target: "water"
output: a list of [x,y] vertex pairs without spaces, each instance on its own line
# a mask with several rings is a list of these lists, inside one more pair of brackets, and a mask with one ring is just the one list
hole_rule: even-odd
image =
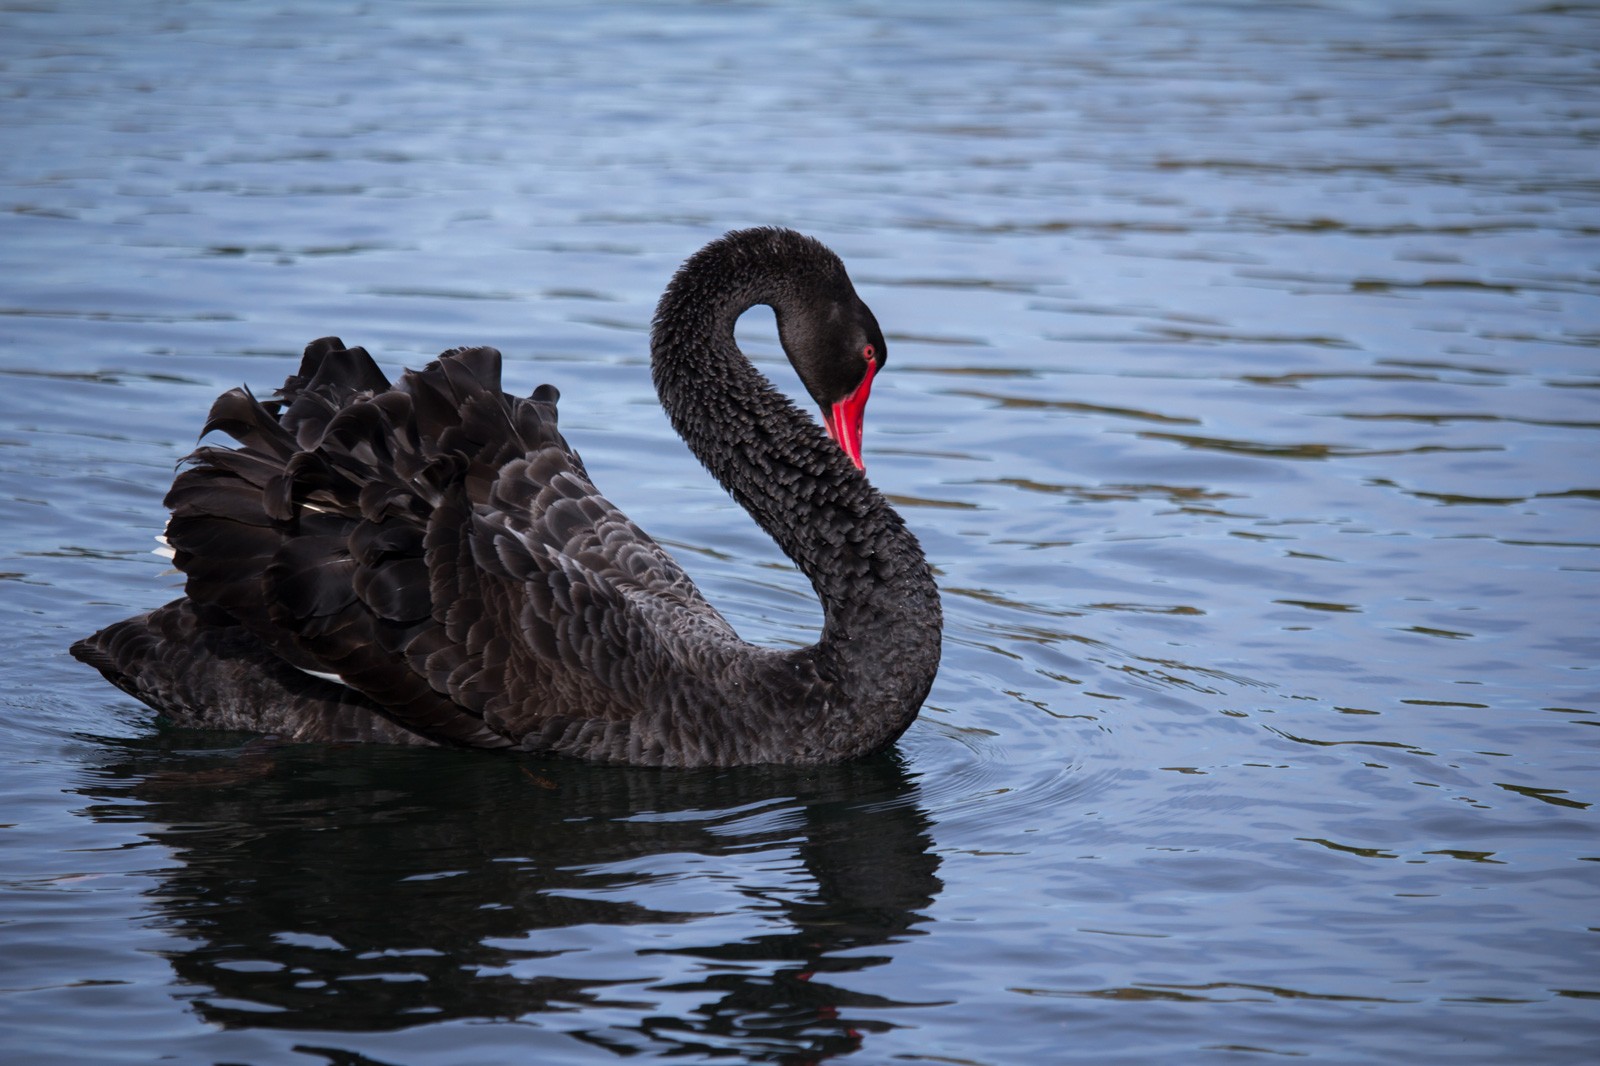
[[[17,4],[0,11],[0,500],[4,500],[0,950],[0,1055],[9,1063],[389,1063],[683,1061],[1003,1063],[1588,1061],[1600,1036],[1597,605],[1600,582],[1600,8],[1586,4],[607,4],[286,3]],[[174,594],[152,545],[171,471],[223,388],[275,386],[305,341],[334,331],[396,368],[461,343],[497,344],[518,390],[549,380],[563,389],[563,424],[601,488],[669,546],[752,640],[804,642],[820,623],[804,583],[694,465],[655,406],[644,355],[653,300],[680,259],[726,228],[791,224],[838,249],[890,337],[867,428],[869,470],[924,540],[946,594],[946,661],[926,710],[891,757],[829,772],[641,773],[459,753],[307,748],[168,731],[65,654],[69,641]],[[741,323],[746,350],[793,391],[768,314]]]

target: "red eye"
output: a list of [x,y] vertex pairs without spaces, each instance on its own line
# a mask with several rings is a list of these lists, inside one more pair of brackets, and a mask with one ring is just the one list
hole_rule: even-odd
[[871,344],[867,344],[863,350],[863,357],[869,361],[875,361],[876,357],[876,351],[875,346]]

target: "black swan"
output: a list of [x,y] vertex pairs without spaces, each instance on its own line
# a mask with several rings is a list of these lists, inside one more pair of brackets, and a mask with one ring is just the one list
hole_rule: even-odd
[[[887,353],[881,332],[836,255],[816,240],[782,228],[732,231],[694,254],[673,277],[655,312],[651,342],[653,381],[674,427],[708,470],[811,580],[826,616],[818,644],[783,650],[745,643],[666,552],[598,492],[557,428],[556,389],[543,385],[527,399],[502,393],[498,350],[457,348],[391,384],[366,352],[330,337],[312,343],[278,395],[262,403],[241,387],[218,397],[203,432],[223,430],[238,446],[200,446],[169,491],[166,538],[185,577],[185,597],[75,643],[72,653],[179,725],[250,730],[308,742],[366,740],[554,753],[599,762],[670,766],[834,763],[887,748],[914,720],[938,670],[942,613],[936,585],[917,539],[860,470],[861,411]],[[735,320],[756,303],[775,309],[781,343],[822,413],[828,434],[770,384],[736,346]]]

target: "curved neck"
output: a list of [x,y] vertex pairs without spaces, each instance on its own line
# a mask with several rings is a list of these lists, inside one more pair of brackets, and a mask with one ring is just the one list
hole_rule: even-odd
[[798,249],[774,245],[773,231],[753,231],[767,239],[753,247],[730,236],[703,249],[680,269],[658,305],[652,336],[652,369],[657,391],[673,425],[705,467],[811,581],[826,615],[822,640],[808,651],[822,677],[837,684],[861,713],[904,713],[889,740],[915,717],[937,667],[941,624],[937,590],[920,546],[898,514],[816,422],[781,393],[740,352],[733,333],[738,316],[757,303],[773,307],[782,334],[785,320],[806,315],[806,294],[815,291],[806,272],[829,267],[806,258],[821,246],[808,241]]

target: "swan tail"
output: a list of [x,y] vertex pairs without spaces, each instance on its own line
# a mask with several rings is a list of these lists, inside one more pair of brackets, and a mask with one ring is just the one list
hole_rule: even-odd
[[100,671],[114,686],[159,711],[164,719],[181,726],[238,730],[275,735],[296,741],[375,742],[428,745],[432,742],[384,718],[377,706],[346,686],[314,677],[290,667],[241,626],[224,618],[203,617],[203,609],[184,598],[149,613],[120,622],[71,645],[74,657]]

